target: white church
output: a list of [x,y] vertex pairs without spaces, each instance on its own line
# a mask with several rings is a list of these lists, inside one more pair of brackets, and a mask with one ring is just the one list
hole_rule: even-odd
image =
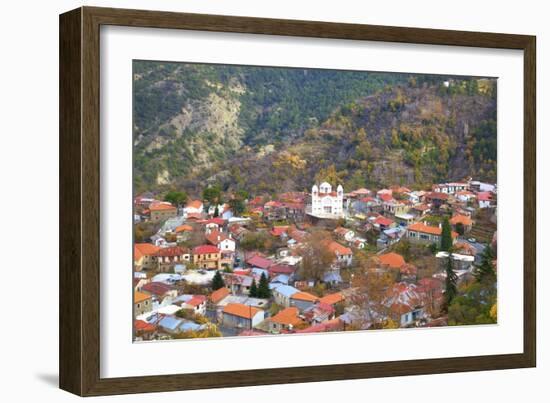
[[332,187],[329,183],[323,182],[318,187],[315,183],[312,188],[311,197],[312,200],[311,209],[308,213],[313,216],[320,218],[336,219],[344,217],[343,203],[344,193],[342,185],[338,185],[336,192],[333,192]]

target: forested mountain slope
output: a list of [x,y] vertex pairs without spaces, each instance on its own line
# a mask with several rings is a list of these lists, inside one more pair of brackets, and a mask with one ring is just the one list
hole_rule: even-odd
[[197,193],[208,183],[218,183],[226,190],[246,190],[256,193],[307,189],[315,178],[329,175],[342,182],[346,188],[401,183],[411,186],[474,174],[496,182],[496,81],[419,75],[253,67],[147,62],[134,62],[134,176],[136,191],[181,188],[192,194]]

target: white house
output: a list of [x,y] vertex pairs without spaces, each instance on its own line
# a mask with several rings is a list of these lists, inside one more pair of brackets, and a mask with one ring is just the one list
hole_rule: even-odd
[[343,200],[344,194],[342,185],[338,185],[336,192],[332,192],[332,187],[328,182],[324,182],[319,186],[313,185],[311,194],[312,200],[311,209],[309,213],[314,216],[324,218],[340,218],[344,216],[343,205]]
[[185,208],[184,207],[184,212],[187,214],[201,214],[203,211],[203,205],[202,201],[198,200],[193,200],[189,202],[188,202]]

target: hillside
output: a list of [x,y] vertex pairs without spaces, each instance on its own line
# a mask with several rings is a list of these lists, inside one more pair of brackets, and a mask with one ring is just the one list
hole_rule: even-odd
[[[134,62],[134,162],[136,191],[182,188],[191,194],[198,194],[206,183],[219,183],[224,190],[247,190],[255,193],[308,188],[316,176],[336,176],[346,188],[401,183],[415,186],[435,180],[454,179],[473,174],[488,180],[496,180],[496,81],[399,74],[352,72],[345,73],[328,70],[315,70],[203,65],[171,63]],[[443,85],[444,80],[451,81],[448,87]]]

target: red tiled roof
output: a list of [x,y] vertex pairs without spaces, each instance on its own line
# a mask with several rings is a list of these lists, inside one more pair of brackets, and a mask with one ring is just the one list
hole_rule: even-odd
[[389,226],[394,223],[394,221],[386,217],[382,216],[379,216],[373,221],[377,224],[385,226]]
[[181,247],[175,246],[173,247],[160,248],[154,255],[160,257],[168,257],[181,256],[185,254],[186,250]]
[[313,325],[305,329],[301,329],[296,331],[296,333],[313,333],[324,332],[337,331],[341,330],[343,326],[343,322],[338,318],[326,321]]
[[424,196],[428,199],[432,199],[447,200],[449,197],[449,195],[445,193],[439,192],[432,192],[428,193]]
[[204,221],[204,224],[216,224],[220,226],[224,225],[226,220],[220,217],[215,217]]
[[491,193],[489,192],[478,192],[477,195],[477,199],[480,201],[488,201],[492,200]]
[[164,283],[158,282],[152,282],[145,284],[142,286],[142,290],[154,295],[161,296],[172,290],[172,287]]
[[212,254],[219,253],[220,251],[216,246],[210,245],[202,245],[195,247],[193,250],[193,254],[195,255],[208,254]]
[[378,197],[385,202],[389,202],[389,201],[393,200],[393,198],[391,194],[385,193],[380,193],[382,194],[378,194]]
[[138,332],[151,332],[156,330],[156,328],[154,325],[141,320],[136,320],[134,323],[134,327],[137,333]]
[[213,231],[208,234],[206,234],[205,238],[206,238],[208,242],[213,243],[211,244],[216,245],[223,241],[227,239],[231,239],[228,234],[218,231]]
[[258,267],[258,268],[267,269],[275,263],[271,260],[258,255],[254,255],[253,257],[249,259],[245,262],[251,266]]
[[280,237],[282,234],[287,233],[290,227],[288,226],[274,226],[272,230],[271,231],[271,235],[278,237]]
[[281,264],[275,264],[270,266],[268,270],[271,276],[273,276],[279,274],[291,274],[295,272],[295,268],[289,265]]
[[198,306],[206,301],[206,296],[202,295],[196,295],[186,302],[187,305],[194,306],[194,307]]
[[231,303],[224,306],[223,313],[241,317],[246,319],[250,319],[256,315],[257,313],[261,311],[260,309],[242,304],[238,303]]

